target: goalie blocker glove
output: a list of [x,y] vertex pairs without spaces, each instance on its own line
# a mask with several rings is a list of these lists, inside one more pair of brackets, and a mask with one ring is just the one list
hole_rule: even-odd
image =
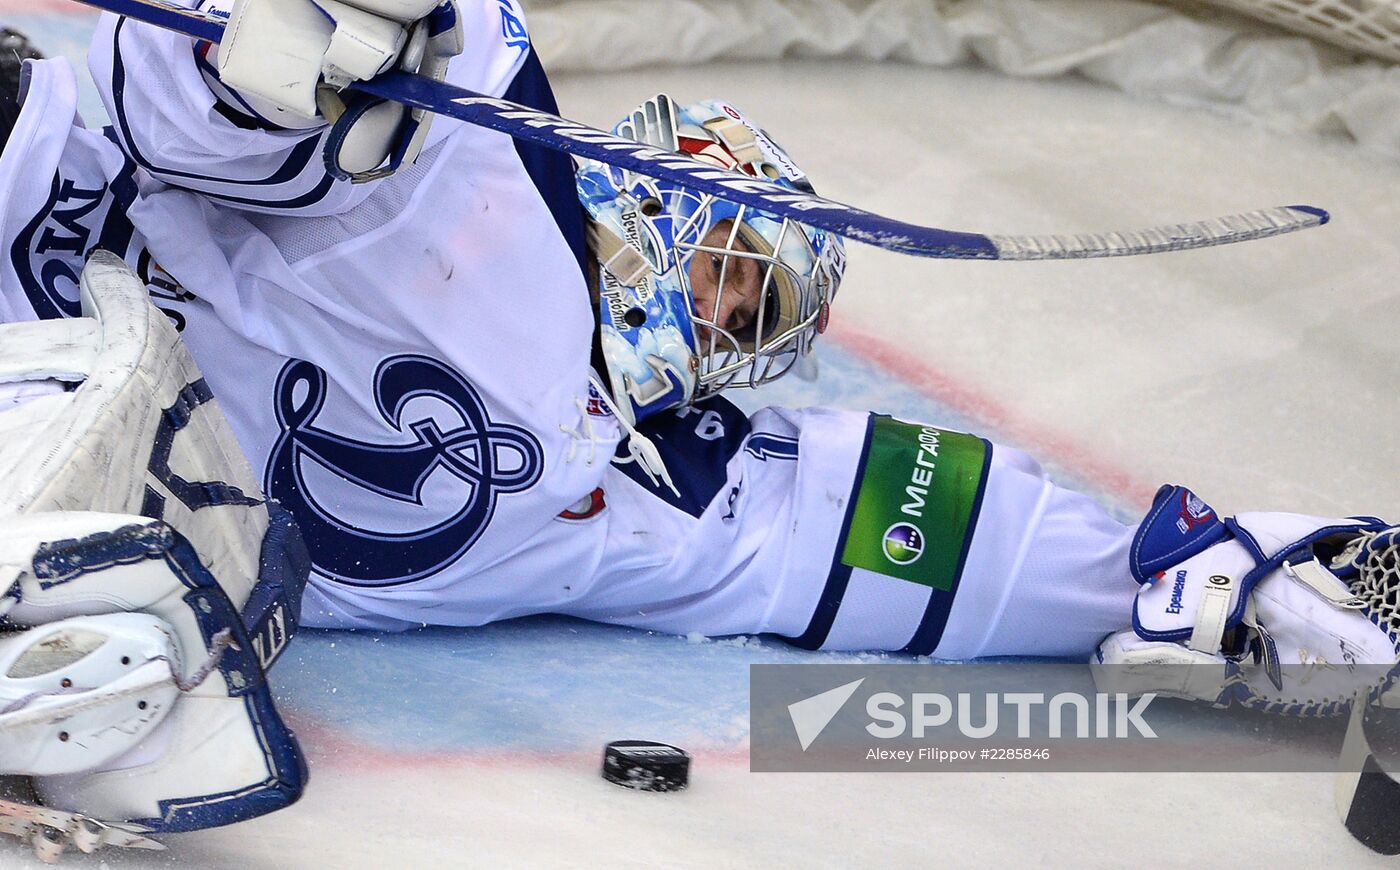
[[85,850],[103,844],[149,846],[137,833],[186,831],[237,822],[283,808],[299,798],[306,776],[300,748],[276,711],[264,674],[293,634],[309,560],[288,514],[261,497],[254,474],[173,327],[150,302],[141,281],[116,257],[100,251],[91,257],[79,283],[84,317],[16,323],[0,327],[0,382],[59,381],[73,387],[0,413],[0,774],[30,775],[43,809],[0,802],[0,832],[30,837],[47,861],[69,842]]
[[1344,712],[1359,693],[1374,701],[1390,686],[1398,657],[1396,598],[1400,585],[1397,569],[1400,530],[1372,517],[1331,519],[1286,513],[1247,513],[1223,519],[1186,488],[1165,485],[1132,542],[1129,565],[1140,586],[1133,609],[1133,627],[1105,639],[1091,664],[1099,691],[1137,695],[1148,692],[1203,701],[1219,708],[1237,703],[1253,709],[1293,715],[1327,716]]
[[[221,45],[204,47],[209,59],[217,65],[217,80],[209,83],[225,103],[264,124],[303,129],[328,121],[332,126],[325,143],[325,163],[332,177],[361,182],[383,177],[415,161],[426,139],[433,114],[381,98],[344,90],[355,82],[369,80],[393,68],[443,82],[451,59],[463,51],[465,34],[455,0],[235,0]],[[226,0],[218,0],[210,6],[227,8]]]

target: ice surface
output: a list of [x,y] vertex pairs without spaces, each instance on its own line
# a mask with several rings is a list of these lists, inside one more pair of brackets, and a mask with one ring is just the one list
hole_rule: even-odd
[[[1297,202],[1331,209],[1333,225],[1251,245],[1116,261],[1020,264],[928,262],[856,247],[815,384],[788,379],[764,394],[770,401],[868,407],[982,432],[1033,451],[1062,476],[1133,515],[1163,480],[1189,484],[1223,511],[1264,508],[1398,516],[1396,372],[1399,167],[1325,138],[1287,138],[1231,118],[1134,99],[1081,80],[1014,81],[984,70],[796,61],[565,77],[556,83],[565,113],[604,126],[659,88],[680,99],[722,95],[764,121],[828,194],[875,210],[942,226],[993,232],[1041,233],[1143,226]],[[399,636],[306,632],[277,672],[281,703],[308,746],[314,774],[305,800],[291,810],[233,828],[171,838],[165,855],[71,856],[70,867],[211,868],[513,866],[953,866],[1197,867],[1244,861],[1264,866],[1379,865],[1335,820],[1328,775],[1035,775],[1031,774],[761,775],[747,772],[747,667],[751,662],[860,659],[798,652],[770,640],[674,638],[545,618],[474,630],[431,630]],[[696,754],[690,791],[667,796],[623,791],[596,776],[604,742],[622,737],[675,741]],[[42,43],[80,52],[85,17],[5,0],[0,17],[32,28]],[[18,845],[0,840],[0,867],[39,867]]]

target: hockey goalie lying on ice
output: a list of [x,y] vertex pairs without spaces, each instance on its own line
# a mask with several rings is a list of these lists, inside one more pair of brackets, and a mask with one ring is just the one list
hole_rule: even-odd
[[[1100,664],[1183,663],[1172,683],[1126,668],[1136,681],[1107,691],[1155,692],[1294,713],[1338,712],[1354,694],[1385,689],[1336,677],[1297,685],[1280,666],[1296,662],[1395,663],[1395,530],[1381,520],[1256,513],[1224,518],[1185,488],[1165,486],[1141,524],[1125,527],[1091,499],[1053,484],[1025,453],[967,434],[878,415],[814,408],[741,414],[721,392],[766,383],[799,366],[826,323],[845,265],[841,240],[818,229],[464,125],[443,122],[331,88],[405,62],[429,75],[553,111],[552,95],[511,0],[320,2],[245,0],[218,48],[109,16],[98,29],[89,60],[113,125],[104,135],[75,122],[76,76],[63,61],[29,61],[19,90],[4,93],[8,140],[0,166],[6,258],[0,270],[0,610],[0,771],[32,777],[39,807],[0,803],[0,831],[48,831],[45,847],[149,844],[141,835],[221,825],[280,808],[296,798],[305,778],[296,744],[274,711],[262,677],[296,625],[396,630],[428,624],[471,626],[525,614],[555,613],[673,633],[772,633],[809,649],[879,649],[957,659],[996,654],[1090,657]],[[811,185],[785,151],[728,102],[680,105],[658,95],[618,125],[617,132],[803,191]]]

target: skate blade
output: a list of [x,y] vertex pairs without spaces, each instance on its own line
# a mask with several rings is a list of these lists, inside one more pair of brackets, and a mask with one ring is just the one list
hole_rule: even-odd
[[133,826],[106,823],[77,814],[31,805],[0,800],[0,835],[14,836],[30,843],[41,861],[53,865],[70,845],[85,853],[92,853],[104,846],[164,852],[165,846],[143,835],[143,830]]

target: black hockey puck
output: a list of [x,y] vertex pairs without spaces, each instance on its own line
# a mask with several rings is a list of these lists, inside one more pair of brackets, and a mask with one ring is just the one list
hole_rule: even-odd
[[687,787],[690,762],[689,754],[677,747],[652,741],[636,740],[622,740],[609,743],[605,748],[602,769],[603,779],[638,791],[665,792],[681,790]]

